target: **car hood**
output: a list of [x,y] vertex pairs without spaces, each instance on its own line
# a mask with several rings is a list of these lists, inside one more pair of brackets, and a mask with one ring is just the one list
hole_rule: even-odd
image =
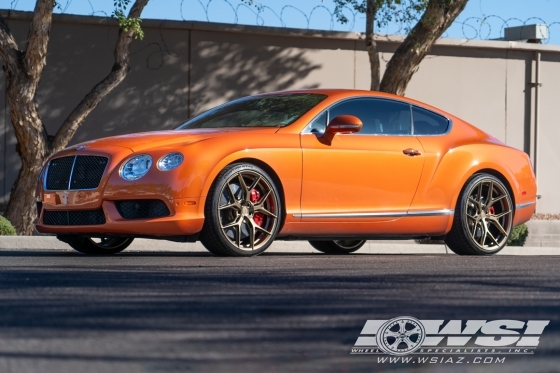
[[136,152],[140,152],[154,148],[184,145],[205,140],[211,138],[227,136],[241,132],[251,132],[274,133],[279,129],[275,128],[228,128],[177,130],[159,131],[145,132],[104,138],[78,144],[75,146],[86,145],[89,149],[104,148],[114,146],[124,147]]

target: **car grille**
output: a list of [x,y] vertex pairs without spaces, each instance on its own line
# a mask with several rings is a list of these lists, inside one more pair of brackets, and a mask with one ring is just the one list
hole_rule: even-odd
[[94,225],[98,225],[105,224],[106,222],[104,213],[102,209],[96,210],[79,210],[67,211],[45,210],[43,216],[43,224],[56,226],[65,225],[71,226]]
[[147,199],[145,200],[129,200],[115,201],[116,207],[121,216],[126,219],[140,219],[155,218],[169,216],[170,212],[167,206],[163,201],[154,199]]
[[47,190],[70,190],[95,189],[98,187],[108,162],[108,158],[101,156],[83,156],[69,156],[57,158],[50,161],[47,170],[45,186]]

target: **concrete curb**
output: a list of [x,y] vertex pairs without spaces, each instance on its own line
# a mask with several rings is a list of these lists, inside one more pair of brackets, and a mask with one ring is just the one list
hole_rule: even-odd
[[[434,254],[446,254],[446,249],[444,245],[423,245],[412,243],[399,243],[399,241],[383,242],[370,241],[356,253],[363,254],[415,254],[419,255]],[[68,251],[74,251],[67,245],[51,236],[5,236],[0,238],[0,251],[11,251],[18,250],[33,251],[45,250]],[[166,241],[142,239],[136,239],[126,251],[133,252],[208,252],[200,243],[179,243]],[[319,252],[311,247],[306,241],[277,241],[268,249],[266,253],[285,253],[318,254]],[[514,247],[510,246],[502,250],[498,255],[560,255],[560,248],[548,247]],[[447,254],[454,254],[448,250]]]

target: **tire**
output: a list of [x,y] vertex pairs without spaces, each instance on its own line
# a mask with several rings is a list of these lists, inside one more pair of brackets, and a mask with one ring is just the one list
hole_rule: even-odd
[[340,255],[349,254],[358,250],[366,243],[366,240],[334,240],[332,241],[309,241],[310,244],[316,249],[326,254],[336,255]]
[[231,256],[244,257],[257,255],[263,252],[272,244],[279,230],[282,214],[281,202],[278,190],[271,177],[261,168],[252,164],[244,163],[240,163],[227,166],[220,172],[209,191],[205,207],[205,222],[200,236],[200,240],[207,250],[218,256]]
[[91,255],[109,255],[119,253],[128,247],[133,242],[134,238],[117,237],[103,238],[96,242],[94,239],[87,237],[77,237],[57,236],[58,239],[70,245],[75,250],[84,254]]
[[514,209],[510,193],[507,187],[497,178],[488,174],[475,174],[468,180],[459,197],[455,210],[452,228],[444,241],[452,251],[460,255],[492,255],[502,250],[511,234],[512,228]]

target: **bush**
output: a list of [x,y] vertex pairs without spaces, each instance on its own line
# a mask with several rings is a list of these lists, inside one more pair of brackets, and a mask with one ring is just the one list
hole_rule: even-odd
[[512,231],[511,235],[507,243],[508,246],[524,246],[526,240],[528,236],[528,226],[525,224],[521,224],[521,225],[514,227]]
[[7,219],[0,215],[0,236],[11,236],[16,235],[16,231],[12,225]]

